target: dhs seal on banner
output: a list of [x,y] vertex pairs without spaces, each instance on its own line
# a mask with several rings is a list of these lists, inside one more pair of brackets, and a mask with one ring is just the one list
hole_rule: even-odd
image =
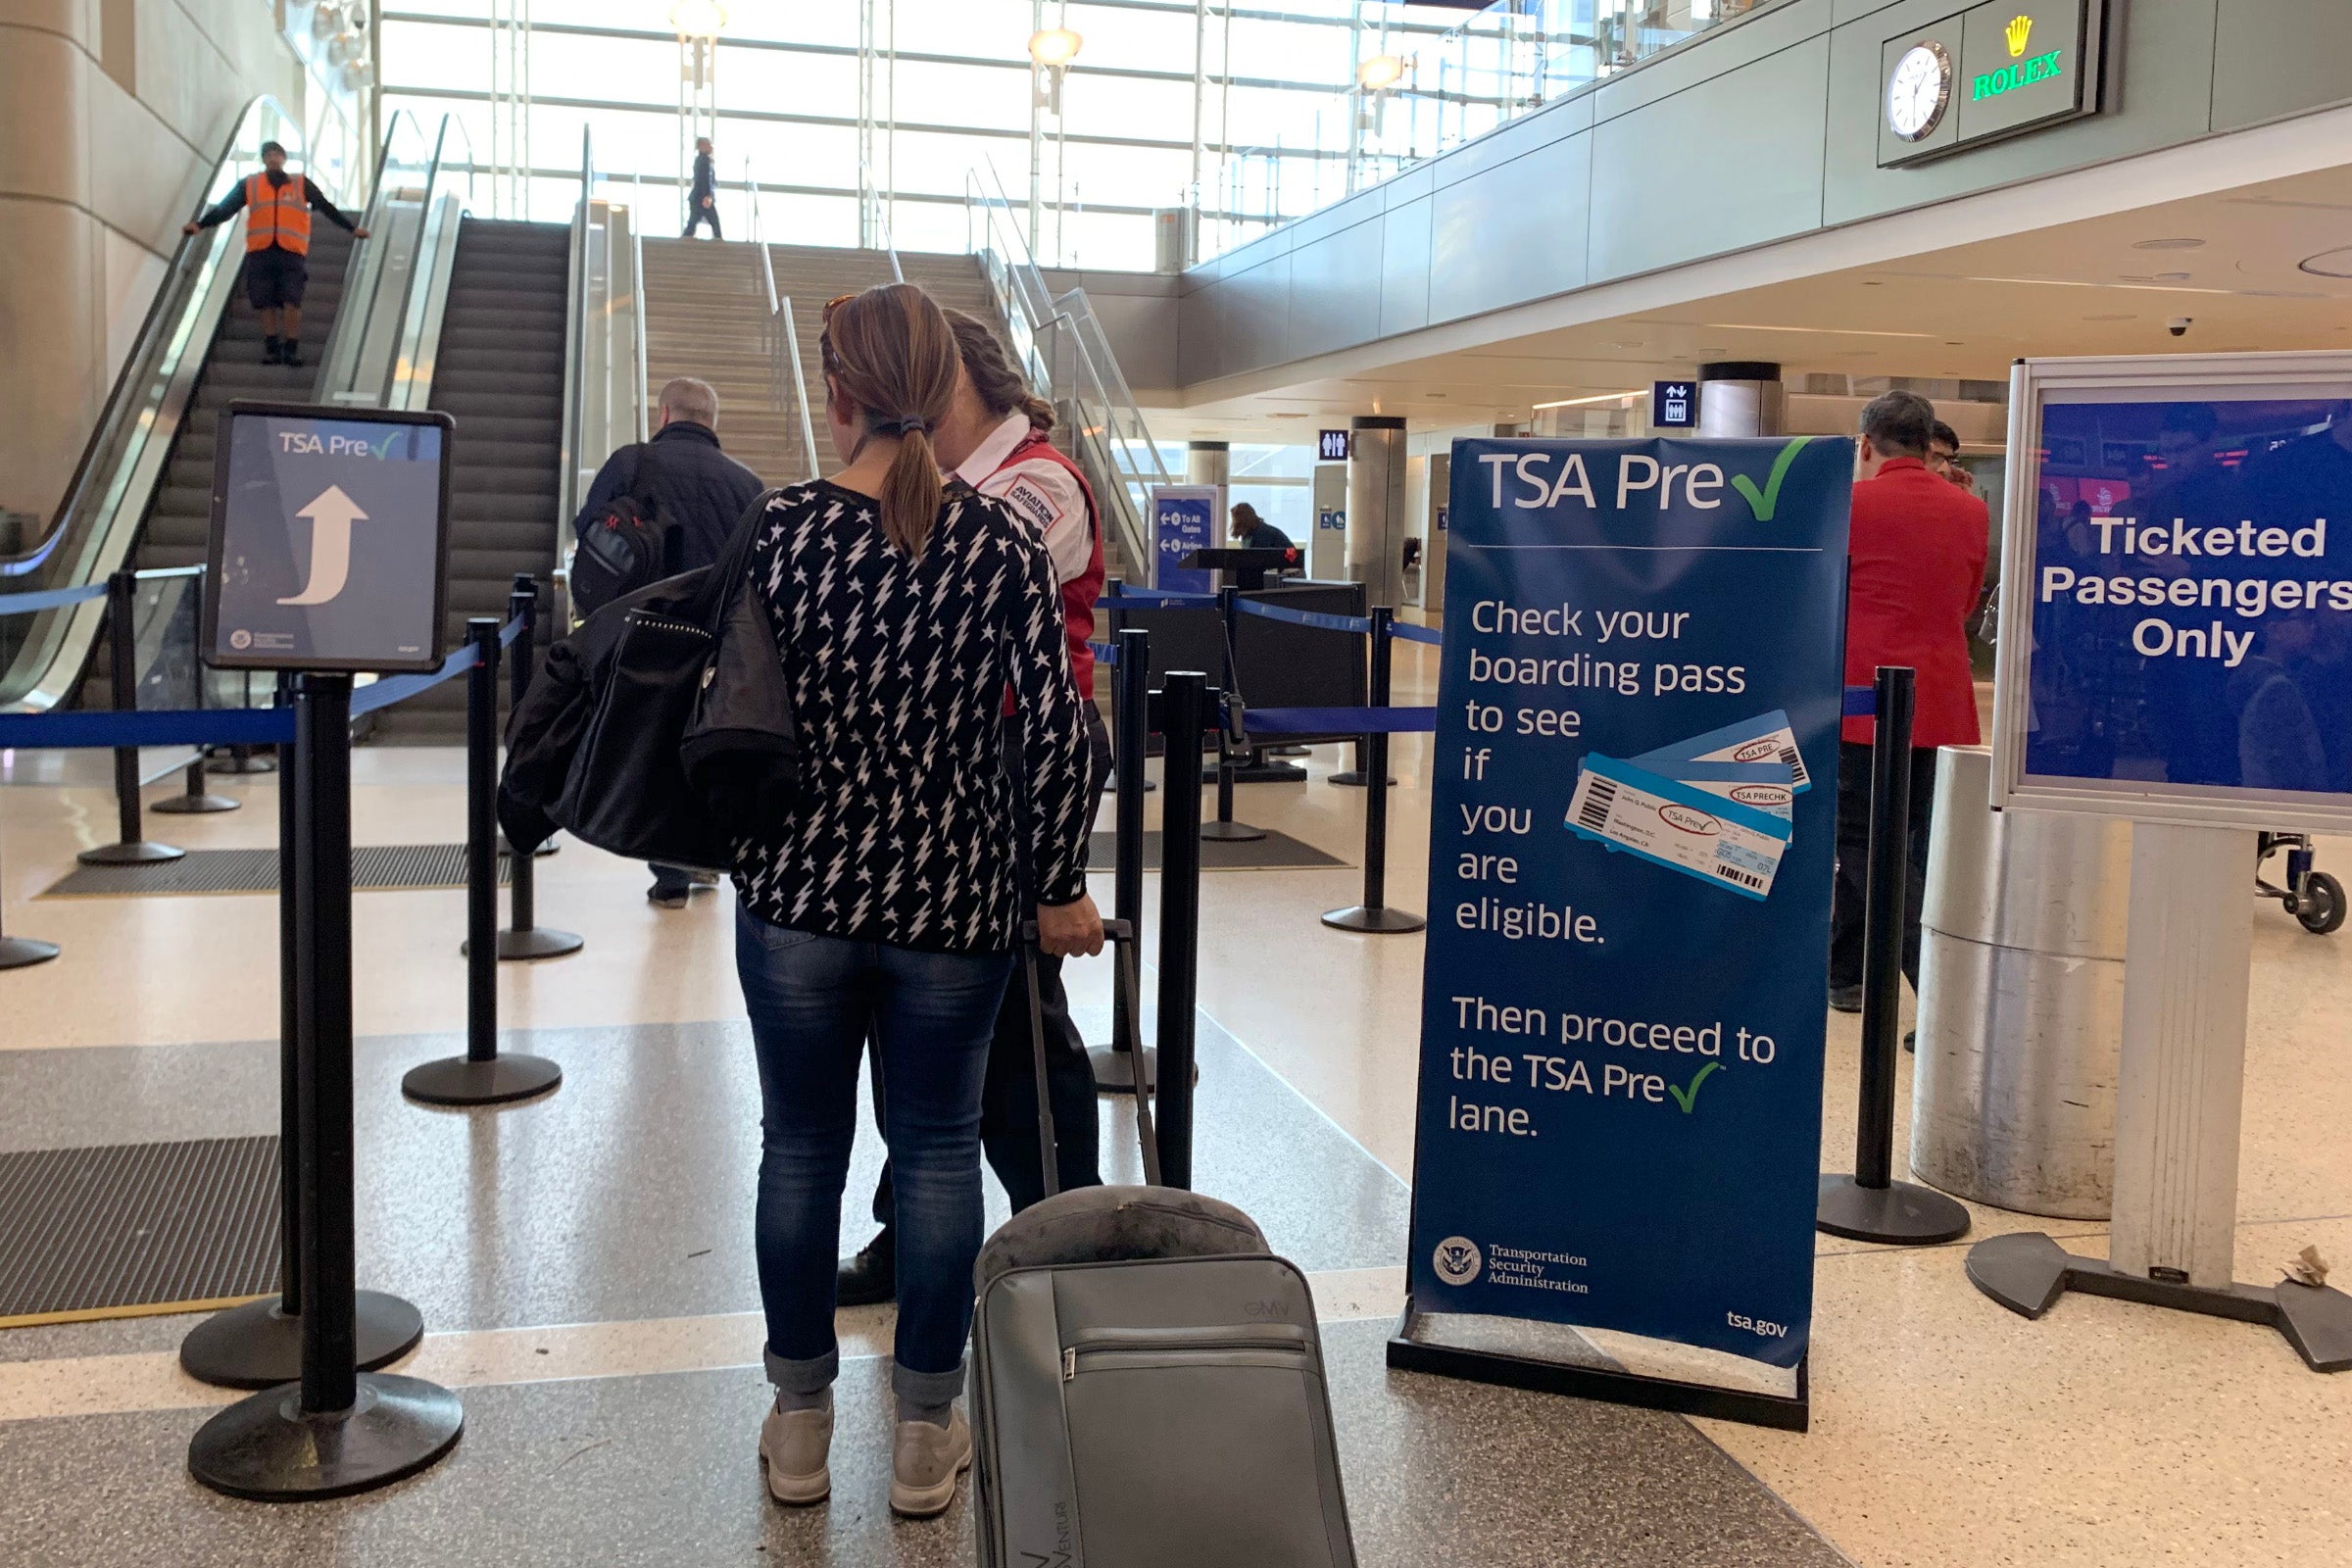
[[[1509,1375],[1445,1344],[1445,1314],[1510,1316],[1613,1331],[1609,1354],[1626,1372],[1592,1372],[1568,1347],[1536,1382],[1607,1396],[1797,1425],[1810,1312],[1852,443],[1834,438],[1791,440],[1461,441],[1454,444],[1438,726],[1408,1320],[1391,1361],[1503,1380]],[[1694,1367],[1725,1381],[1691,1385]]]
[[1433,1265],[1440,1279],[1448,1285],[1463,1286],[1470,1284],[1478,1278],[1482,1265],[1482,1255],[1479,1247],[1467,1238],[1454,1236],[1440,1242],[1436,1248]]

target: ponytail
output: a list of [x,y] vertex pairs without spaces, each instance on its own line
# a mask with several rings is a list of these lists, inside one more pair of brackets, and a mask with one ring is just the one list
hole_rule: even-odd
[[906,430],[882,483],[880,499],[881,525],[887,539],[910,558],[921,558],[945,493],[942,477],[927,434],[918,426]]
[[828,307],[820,345],[826,370],[846,402],[859,411],[867,436],[895,436],[901,443],[883,481],[879,499],[882,530],[891,544],[913,559],[923,555],[944,497],[944,483],[929,435],[947,415],[954,394],[958,362],[955,337],[939,306],[918,286],[897,283],[872,288]]

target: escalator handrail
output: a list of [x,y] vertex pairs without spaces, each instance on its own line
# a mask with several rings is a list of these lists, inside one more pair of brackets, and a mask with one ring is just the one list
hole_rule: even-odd
[[[65,493],[40,543],[16,557],[0,558],[0,577],[28,575],[44,564],[66,535],[68,522],[83,503],[101,456],[114,444],[112,437],[124,419],[134,381],[146,382],[137,372],[155,355],[157,342],[176,320],[168,308],[180,297],[185,274],[197,265],[202,253],[225,243],[222,235],[207,228],[179,239],[78,460]],[[222,172],[233,162],[250,122],[265,107],[275,112],[291,134],[299,142],[301,122],[272,95],[260,93],[247,102],[222,145],[197,210],[199,215],[221,197],[216,193]]]

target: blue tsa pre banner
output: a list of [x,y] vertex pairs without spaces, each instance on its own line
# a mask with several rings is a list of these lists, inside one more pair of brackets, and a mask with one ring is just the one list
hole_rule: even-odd
[[1513,1316],[1621,1332],[1794,1368],[1810,1328],[1852,443],[1802,440],[1457,441],[1452,461],[1410,1270],[1414,1311]]

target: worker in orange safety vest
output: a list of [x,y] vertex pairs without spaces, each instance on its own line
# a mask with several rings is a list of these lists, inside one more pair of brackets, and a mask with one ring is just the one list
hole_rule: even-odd
[[265,363],[300,366],[300,309],[307,283],[312,209],[317,210],[361,240],[370,232],[341,212],[306,176],[287,173],[285,147],[272,140],[263,145],[264,172],[245,178],[224,199],[182,227],[188,235],[222,222],[241,209],[248,212],[244,278],[249,302],[259,314],[265,334]]

